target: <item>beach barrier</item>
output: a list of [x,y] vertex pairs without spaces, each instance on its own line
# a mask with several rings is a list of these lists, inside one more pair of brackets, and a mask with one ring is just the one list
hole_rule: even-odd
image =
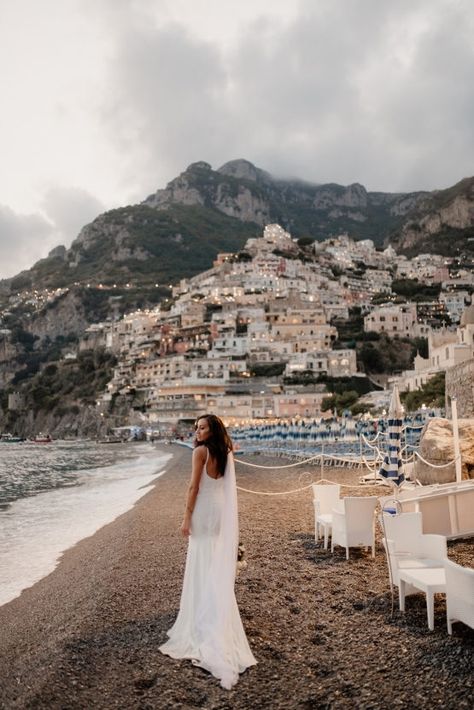
[[[304,447],[298,448],[289,448],[285,446],[262,446],[248,447],[240,451],[240,455],[256,454],[280,457],[284,456],[296,460],[278,466],[259,464],[236,457],[235,462],[251,468],[261,469],[282,470],[308,465],[320,466],[320,476],[316,480],[314,471],[303,472],[300,477],[306,475],[310,477],[311,482],[306,485],[284,491],[259,491],[238,486],[238,490],[247,493],[258,495],[291,495],[308,489],[315,483],[332,482],[325,478],[323,473],[326,466],[339,467],[354,467],[365,468],[368,472],[365,476],[361,477],[358,485],[339,484],[345,488],[358,489],[372,485],[392,487],[392,484],[379,474],[379,470],[384,458],[384,453],[375,442],[383,438],[383,432],[379,432],[371,441],[362,433],[359,444],[364,444],[369,450],[370,456],[361,453],[357,456],[346,456],[335,453],[326,453],[322,450],[309,456]],[[456,459],[443,464],[433,464],[422,457],[415,449],[410,455],[402,458],[403,464],[414,474],[417,459],[434,468],[445,468],[454,464]],[[193,449],[193,443],[189,441],[176,440],[174,443]],[[403,447],[402,452],[413,446],[408,444]]]

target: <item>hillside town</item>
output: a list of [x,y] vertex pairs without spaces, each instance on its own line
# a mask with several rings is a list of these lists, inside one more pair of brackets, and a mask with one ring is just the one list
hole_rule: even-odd
[[[428,338],[429,358],[416,357],[413,369],[396,377],[401,391],[416,389],[436,373],[472,359],[474,320],[466,309],[474,282],[470,271],[452,270],[452,260],[435,254],[423,254],[411,259],[397,254],[392,247],[378,251],[370,240],[354,241],[344,235],[311,245],[313,256],[302,260],[299,245],[281,226],[275,224],[265,227],[261,238],[250,239],[238,254],[220,253],[209,270],[175,284],[169,299],[154,309],[136,311],[119,318],[90,325],[79,341],[78,352],[102,348],[114,354],[118,361],[106,390],[97,398],[97,407],[103,415],[113,410],[115,399],[132,393],[141,422],[157,427],[194,419],[206,410],[217,410],[231,424],[253,419],[320,417],[322,402],[327,393],[323,378],[366,377],[358,370],[355,348],[337,346],[338,332],[334,323],[348,318],[350,310],[357,306],[364,315],[364,331],[396,337]],[[440,284],[439,299],[428,302],[412,302],[393,298],[392,285],[394,278],[416,280],[421,285]],[[72,349],[62,357],[73,361],[78,353]],[[12,394],[11,407],[20,406]]]
[[[412,259],[397,254],[392,247],[377,250],[371,240],[354,241],[345,235],[303,245],[276,223],[265,227],[261,237],[249,239],[240,253],[219,253],[210,269],[176,284],[159,306],[114,316],[88,326],[78,341],[62,348],[62,362],[72,364],[81,352],[105,350],[117,360],[112,377],[95,402],[99,416],[109,418],[118,400],[133,402],[130,420],[157,430],[192,420],[206,410],[218,410],[229,423],[237,424],[256,419],[284,419],[318,417],[323,414],[327,378],[367,378],[357,358],[354,343],[345,343],[339,338],[338,325],[348,319],[355,309],[363,315],[363,333],[393,338],[427,339],[428,353],[416,355],[412,368],[395,374],[382,384],[390,386],[396,381],[401,392],[417,390],[438,372],[469,367],[474,355],[474,316],[469,305],[474,284],[472,271],[458,267],[454,259],[434,254],[421,254]],[[67,295],[67,288],[40,291],[20,292],[10,297],[8,309],[22,308],[30,318]],[[439,297],[425,300],[401,298],[391,289],[395,281],[415,284],[418,289],[437,286]],[[20,392],[11,392],[8,404],[10,410],[22,410],[24,403]],[[4,327],[0,332],[4,356],[8,356],[10,331]],[[92,289],[109,288],[100,283],[86,285]]]

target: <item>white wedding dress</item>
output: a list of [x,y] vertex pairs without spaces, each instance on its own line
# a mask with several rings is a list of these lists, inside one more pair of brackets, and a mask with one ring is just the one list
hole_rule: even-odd
[[175,623],[168,633],[169,640],[159,648],[165,654],[177,659],[191,659],[194,664],[205,669],[220,680],[222,687],[229,689],[237,682],[239,674],[256,662],[249,646],[241,620],[234,592],[238,543],[237,497],[233,456],[229,452],[224,476],[214,479],[207,473],[207,458],[202,472],[197,499],[191,520],[191,526],[179,613]]

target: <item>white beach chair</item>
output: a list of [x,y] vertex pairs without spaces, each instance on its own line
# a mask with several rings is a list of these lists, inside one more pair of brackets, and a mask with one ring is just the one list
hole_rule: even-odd
[[312,484],[313,492],[314,496],[313,501],[315,513],[315,539],[317,542],[323,533],[324,535],[324,549],[328,548],[328,537],[331,532],[332,526],[332,511],[340,499],[340,484]]
[[[422,514],[418,512],[409,512],[395,515],[383,513],[383,519],[380,518],[384,532],[383,542],[387,555],[390,568],[392,584],[399,587],[399,570],[403,569],[444,567],[444,562],[447,558],[447,545],[445,536],[430,534],[422,534]],[[418,589],[405,585],[405,595],[419,593]]]
[[428,626],[431,631],[434,627],[434,593],[446,591],[444,564],[447,559],[447,542],[444,536],[433,534],[422,534],[422,514],[418,512],[409,512],[395,515],[383,513],[380,519],[384,532],[383,542],[387,555],[390,581],[392,586],[392,614],[393,612],[393,586],[398,587],[400,611],[405,611],[405,597],[422,592],[426,595]]
[[452,623],[459,620],[474,629],[474,569],[463,567],[450,560],[445,560],[444,564],[446,575],[446,602],[447,624],[448,633],[452,635]]
[[375,557],[375,542],[374,513],[378,501],[377,497],[345,497],[339,502],[339,507],[333,509],[332,534],[331,551],[334,552],[335,545],[346,547],[346,559],[349,559],[349,547],[372,547],[372,557]]

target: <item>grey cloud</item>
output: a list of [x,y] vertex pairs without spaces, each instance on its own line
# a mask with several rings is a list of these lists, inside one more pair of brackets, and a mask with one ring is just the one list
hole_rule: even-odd
[[5,206],[0,206],[0,278],[6,278],[16,275],[21,270],[30,268],[38,259],[45,258],[52,248],[60,244],[68,246],[77,235],[82,227],[103,211],[103,206],[100,202],[83,190],[75,188],[63,188],[53,187],[46,193],[43,204],[45,216],[38,214],[22,215]]
[[162,173],[164,165],[176,171],[193,161],[206,157],[212,161],[225,154],[225,93],[227,77],[217,48],[193,39],[180,26],[172,25],[162,32],[132,26],[120,36],[117,61],[112,68],[113,99],[105,108],[103,116],[107,130],[111,131],[124,153],[124,162],[129,164],[130,180],[149,181],[152,189],[156,188],[156,175]]
[[268,17],[247,26],[235,48],[220,48],[197,38],[179,24],[157,29],[131,15],[125,23],[127,8],[123,4],[115,38],[115,59],[110,65],[110,93],[104,104],[104,127],[123,152],[127,174],[131,184],[146,185],[143,194],[162,186],[163,175],[171,178],[193,160],[207,160],[215,167],[234,157],[243,157],[276,174],[298,176],[315,181],[362,182],[370,189],[398,190],[443,188],[472,172],[474,110],[471,78],[474,73],[473,32],[474,6],[467,2],[448,3],[443,0],[400,0],[396,3],[382,3],[377,0],[341,0],[330,3],[302,0],[297,20],[285,25],[272,22],[270,3]]
[[[237,73],[244,79],[239,84],[241,104],[245,99],[258,106],[258,114],[263,117],[254,151],[267,169],[296,174],[318,180],[362,181],[372,189],[392,190],[441,187],[456,181],[472,169],[473,152],[471,139],[474,114],[468,76],[473,74],[474,60],[470,31],[459,27],[459,16],[443,3],[368,3],[331,3],[322,14],[320,4],[305,3],[306,12],[279,36],[262,37],[250,36],[244,52],[239,48]],[[411,59],[403,57],[407,28],[415,28],[419,23],[425,28]],[[467,153],[453,154],[441,149],[454,133],[456,145],[467,147]],[[465,6],[463,15],[474,17],[473,10]],[[423,8],[430,12],[428,17],[419,14]]]
[[16,213],[8,207],[0,206],[0,277],[5,278],[13,276],[23,269],[29,268],[33,262],[46,255],[47,251],[51,248],[54,231],[53,227],[40,214],[22,215]]
[[47,216],[54,226],[58,242],[68,246],[78,234],[82,227],[104,211],[104,207],[101,202],[84,190],[77,188],[67,188],[53,187],[46,192],[43,202],[43,207]]

